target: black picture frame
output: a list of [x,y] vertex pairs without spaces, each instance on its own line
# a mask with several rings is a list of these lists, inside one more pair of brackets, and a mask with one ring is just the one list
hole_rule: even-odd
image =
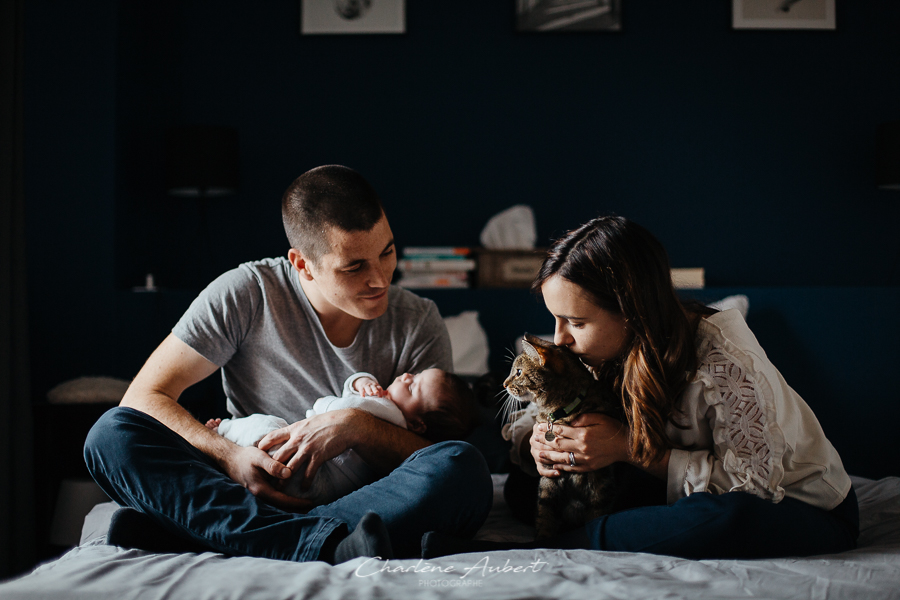
[[619,32],[622,28],[621,0],[516,0],[515,25],[516,32],[533,33],[600,32]]
[[300,35],[357,34],[406,34],[406,0],[300,0]]
[[747,29],[768,30],[777,29],[800,30],[836,30],[836,0],[732,0],[732,29]]

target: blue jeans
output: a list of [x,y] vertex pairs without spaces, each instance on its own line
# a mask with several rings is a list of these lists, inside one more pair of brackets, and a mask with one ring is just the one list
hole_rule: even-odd
[[84,451],[87,467],[99,486],[116,502],[154,517],[167,531],[209,549],[231,555],[246,555],[301,562],[316,560],[326,539],[335,531],[351,531],[366,512],[377,512],[388,529],[397,557],[419,556],[422,534],[436,529],[466,538],[474,535],[483,523],[492,505],[492,485],[488,468],[482,455],[468,443],[452,441],[435,444],[415,452],[389,475],[330,504],[319,506],[305,514],[285,512],[260,500],[221,471],[212,459],[155,419],[131,408],[117,407],[104,414],[89,432]]
[[[855,548],[859,530],[859,513],[856,495],[852,488],[843,502],[831,511],[826,511],[787,496],[776,504],[746,492],[734,492],[717,495],[709,493],[695,493],[665,506],[665,488],[646,485],[637,489],[647,497],[631,497],[632,504],[618,507],[619,511],[598,518],[577,529],[561,534],[546,544],[551,547],[651,553],[695,559],[716,558],[768,558],[837,553]],[[530,476],[515,467],[507,480],[505,496],[513,513],[522,520],[533,524],[539,478]]]
[[839,553],[855,548],[859,530],[858,504],[855,492],[852,488],[845,500],[833,510],[826,511],[787,496],[777,504],[745,492],[732,492],[719,495],[703,492],[682,498],[669,506],[646,506],[604,516],[590,522],[584,527],[590,549],[652,553],[696,559],[715,558],[769,558]]

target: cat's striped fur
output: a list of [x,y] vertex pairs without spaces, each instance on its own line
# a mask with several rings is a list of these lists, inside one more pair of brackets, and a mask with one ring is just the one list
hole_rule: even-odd
[[[621,403],[602,394],[601,387],[577,356],[565,349],[525,333],[522,353],[514,359],[510,374],[504,383],[505,390],[519,401],[531,401],[538,407],[538,421],[547,422],[555,412],[555,423],[566,424],[584,412],[599,412],[623,420]],[[570,473],[562,470],[557,478],[542,477],[539,486],[536,524],[538,539],[550,537],[562,530],[579,526],[610,511],[616,496],[615,464],[596,471],[584,473]],[[582,398],[569,415],[560,417],[577,397]]]

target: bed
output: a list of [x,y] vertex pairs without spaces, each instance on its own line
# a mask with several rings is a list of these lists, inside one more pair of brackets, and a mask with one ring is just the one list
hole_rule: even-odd
[[[163,599],[180,600],[241,598],[245,600],[291,598],[531,598],[571,600],[575,598],[792,598],[869,599],[900,598],[900,477],[872,478],[852,477],[860,502],[861,530],[858,549],[835,555],[769,560],[711,560],[695,561],[637,553],[547,550],[511,551],[457,555],[424,561],[359,559],[333,567],[321,562],[300,564],[248,557],[228,557],[217,554],[158,554],[106,545],[105,534],[115,504],[108,502],[97,505],[85,518],[80,546],[24,575],[0,584],[0,600],[49,599]],[[493,468],[494,505],[477,538],[499,541],[525,541],[533,538],[534,531],[512,517],[503,499],[504,461],[509,449],[498,442],[495,428],[476,441]],[[467,314],[449,322],[450,330],[461,329],[471,338],[468,345],[454,341],[454,361],[476,373],[485,368],[484,332],[470,330],[478,316]]]
[[[0,597],[5,600],[44,599],[154,599],[199,600],[203,598],[261,600],[316,598],[531,598],[571,600],[575,598],[658,598],[681,599],[756,597],[768,598],[855,599],[900,598],[900,477],[873,480],[854,477],[861,508],[861,534],[858,549],[836,555],[770,560],[686,560],[648,554],[549,550],[512,551],[457,555],[429,560],[393,560],[357,559],[334,567],[321,562],[300,564],[258,558],[228,557],[217,554],[157,554],[105,545],[104,528],[114,507],[111,502],[99,505],[86,518],[81,545],[23,577],[0,584]],[[534,532],[511,517],[502,499],[503,474],[494,474],[494,507],[478,538],[511,541],[528,539]]]

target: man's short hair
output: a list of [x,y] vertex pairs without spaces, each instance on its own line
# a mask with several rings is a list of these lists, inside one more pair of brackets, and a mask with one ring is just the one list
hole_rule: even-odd
[[326,165],[311,170],[298,177],[288,188],[282,197],[282,215],[285,231],[292,248],[296,249],[308,260],[314,263],[331,249],[328,242],[328,230],[333,227],[346,232],[370,231],[382,217],[383,209],[380,199],[371,185],[358,173],[352,169],[338,165]]

